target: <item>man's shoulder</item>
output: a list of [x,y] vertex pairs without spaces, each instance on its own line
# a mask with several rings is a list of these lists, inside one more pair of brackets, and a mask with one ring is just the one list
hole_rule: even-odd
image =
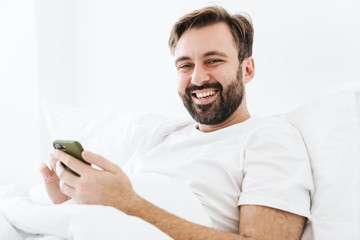
[[158,115],[153,114],[149,114],[145,116],[143,115],[140,119],[139,117],[138,122],[140,126],[146,122],[146,125],[152,127],[148,127],[147,130],[146,139],[151,140],[158,138],[161,138],[168,135],[176,132],[190,125],[194,125],[195,124],[194,120],[190,119],[178,119],[165,117]]
[[251,131],[252,133],[261,132],[279,132],[298,135],[300,134],[298,130],[292,125],[287,120],[285,116],[281,115],[272,115],[268,116],[264,116],[260,117],[258,116],[256,117],[253,125],[252,126]]
[[252,126],[247,132],[246,138],[244,142],[245,146],[253,146],[259,144],[259,143],[269,145],[267,146],[280,145],[287,146],[292,145],[296,145],[299,147],[303,148],[304,143],[300,132],[292,125],[288,122],[284,116],[278,115],[272,115],[274,116],[257,117]]

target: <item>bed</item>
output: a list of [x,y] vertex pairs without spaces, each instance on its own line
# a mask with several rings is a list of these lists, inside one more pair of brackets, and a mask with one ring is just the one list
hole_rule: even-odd
[[[307,223],[302,240],[360,239],[360,81],[352,81],[335,88],[304,105],[290,112],[275,115],[275,117],[284,118],[299,130],[305,143],[310,158],[315,189],[312,196],[311,219]],[[71,201],[58,205],[52,205],[47,197],[43,186],[39,184],[30,188],[18,185],[8,185],[0,188],[0,239],[149,239],[170,239],[167,235],[140,219],[129,217],[110,207],[86,205],[79,205]],[[101,154],[108,159],[113,159],[118,165],[123,166],[134,150],[136,139],[124,141],[121,137],[127,129],[122,115],[94,113],[61,105],[54,107],[54,103],[48,103],[44,106],[47,122],[53,138],[68,139],[77,139],[88,149]],[[189,189],[161,176],[150,175],[136,176],[132,179],[135,190],[146,199],[171,212],[191,221],[208,226],[212,225],[196,198]],[[170,120],[154,115],[147,115],[147,121],[138,122],[139,135],[150,125],[162,124]],[[123,149],[114,149],[108,146],[113,142],[122,143]],[[138,121],[135,116],[131,118],[131,121]],[[176,185],[177,192],[173,190]]]

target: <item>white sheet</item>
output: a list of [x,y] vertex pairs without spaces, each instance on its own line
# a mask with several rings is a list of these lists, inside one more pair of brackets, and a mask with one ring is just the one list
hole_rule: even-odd
[[[25,194],[23,190],[21,196],[12,197],[2,191],[2,197],[0,192],[0,210],[2,214],[0,217],[0,239],[44,239],[74,239],[78,240],[119,239],[172,239],[150,224],[138,218],[129,216],[111,207],[100,206],[96,205],[80,205],[75,203],[71,200],[63,204],[57,205],[51,205],[46,197],[44,189],[39,192],[39,186],[32,189]],[[151,174],[144,175],[133,177],[132,182],[134,189],[143,197],[158,206],[183,218],[196,223],[211,227],[210,221],[198,200],[188,188],[162,176]]]

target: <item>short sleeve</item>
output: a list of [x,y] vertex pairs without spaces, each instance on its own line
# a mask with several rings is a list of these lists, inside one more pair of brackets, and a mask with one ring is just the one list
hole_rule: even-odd
[[243,174],[244,178],[241,187],[241,192],[238,205],[258,205],[271,207],[306,217],[310,219],[310,209],[311,193],[313,190],[313,184],[310,163],[305,145],[298,131],[286,122],[280,123],[265,127],[250,134],[245,144],[244,151]]

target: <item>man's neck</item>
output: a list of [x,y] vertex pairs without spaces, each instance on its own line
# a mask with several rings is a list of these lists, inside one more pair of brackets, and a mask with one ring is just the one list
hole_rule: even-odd
[[197,126],[197,129],[203,132],[211,132],[219,130],[230,126],[235,124],[243,122],[247,120],[251,117],[246,107],[246,105],[243,109],[240,107],[227,119],[223,122],[219,124],[215,125],[207,125],[199,123]]

